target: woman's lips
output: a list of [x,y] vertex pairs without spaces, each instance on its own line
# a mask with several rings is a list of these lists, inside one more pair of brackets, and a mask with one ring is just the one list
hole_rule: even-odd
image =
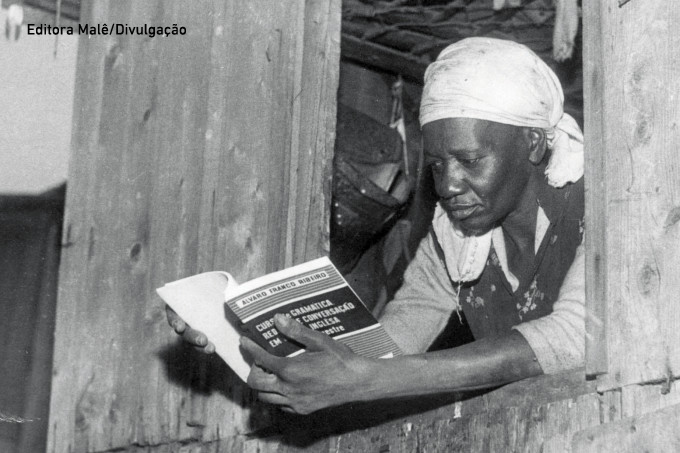
[[444,208],[449,215],[453,218],[457,220],[463,220],[471,216],[477,209],[480,205],[465,205],[455,204],[453,205],[444,205]]

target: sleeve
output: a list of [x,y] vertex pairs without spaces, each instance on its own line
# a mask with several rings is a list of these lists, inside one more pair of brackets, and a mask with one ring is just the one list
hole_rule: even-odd
[[582,244],[577,250],[574,260],[564,280],[557,300],[554,304],[552,313],[541,318],[517,325],[513,328],[520,332],[533,350],[544,373],[552,374],[584,366],[585,354],[585,261],[584,247]]
[[456,296],[446,270],[435,249],[433,233],[429,233],[422,241],[413,260],[409,265],[404,275],[404,283],[391,302],[387,304],[380,320],[386,331],[406,354],[424,353],[431,344],[446,326],[451,314],[458,306]]

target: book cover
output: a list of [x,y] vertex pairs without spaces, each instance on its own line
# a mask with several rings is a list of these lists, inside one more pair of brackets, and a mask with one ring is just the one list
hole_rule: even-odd
[[319,331],[345,344],[355,353],[373,358],[388,358],[402,354],[398,347],[364,305],[329,259],[324,257],[254,279],[239,285],[230,274],[223,272],[209,272],[169,283],[156,291],[164,300],[187,324],[204,333],[215,346],[217,354],[245,381],[251,366],[239,350],[239,337],[244,334],[271,353],[281,357],[291,357],[304,352],[303,346],[287,339],[279,333],[274,325],[273,318],[276,313],[281,313],[294,319],[313,330]]

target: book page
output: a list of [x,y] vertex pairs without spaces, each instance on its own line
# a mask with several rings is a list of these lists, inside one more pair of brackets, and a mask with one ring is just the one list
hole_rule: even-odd
[[239,287],[231,275],[225,272],[207,272],[169,283],[156,290],[162,299],[190,326],[204,333],[215,346],[216,352],[245,383],[250,370],[250,365],[241,353],[239,340],[243,333],[237,324],[232,323],[225,315],[224,299],[225,289]]
[[325,268],[332,265],[329,258],[325,257],[312,260],[278,271],[277,271],[255,278],[236,286],[229,286],[225,292],[225,299],[230,299],[257,289],[261,289],[271,285],[275,285],[279,281],[289,279],[317,271],[323,270]]

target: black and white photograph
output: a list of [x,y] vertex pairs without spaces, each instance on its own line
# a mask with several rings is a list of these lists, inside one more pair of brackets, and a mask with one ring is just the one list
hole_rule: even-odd
[[677,453],[680,449],[680,6],[675,0],[0,0],[0,453]]

